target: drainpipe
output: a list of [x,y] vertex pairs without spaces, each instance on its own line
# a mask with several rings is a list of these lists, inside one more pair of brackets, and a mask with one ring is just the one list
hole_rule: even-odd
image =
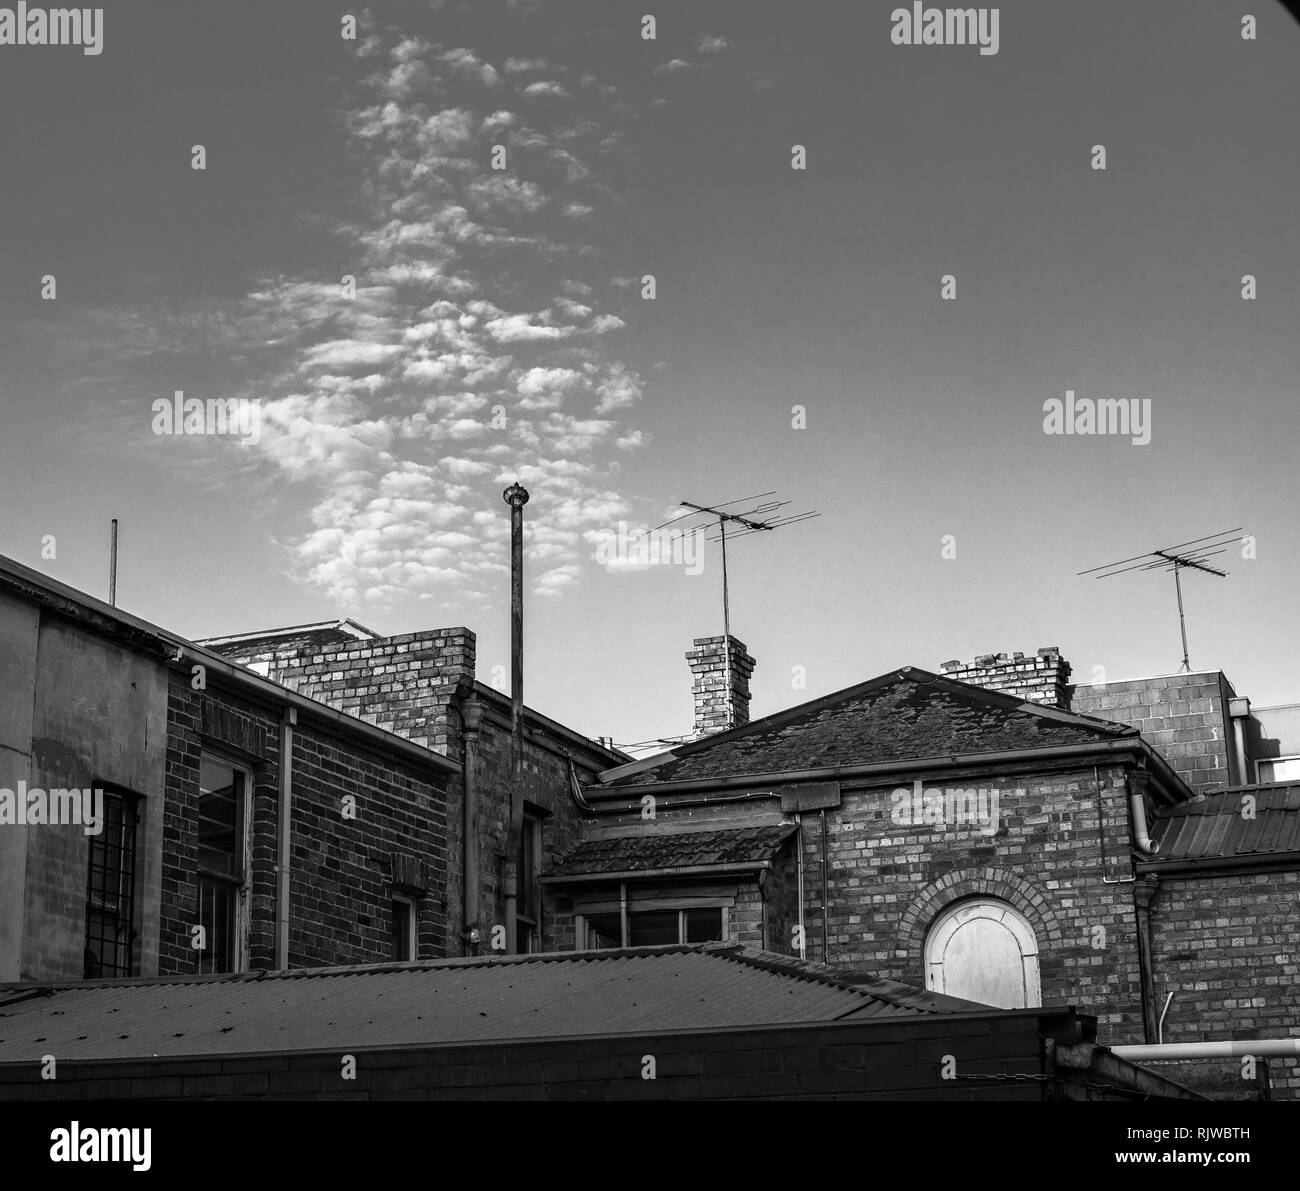
[[1110,878],[1105,875],[1108,869],[1108,860],[1105,839],[1106,830],[1104,816],[1104,803],[1098,766],[1094,766],[1094,782],[1098,815],[1102,878],[1104,884],[1134,883],[1136,876]]
[[291,799],[293,768],[292,754],[297,712],[294,707],[285,707],[282,712],[279,739],[279,774],[277,810],[278,846],[276,877],[276,926],[275,967],[280,970],[288,969],[289,909],[289,891],[291,856]]
[[630,946],[627,892],[626,882],[620,882],[620,916],[621,946],[626,947]]
[[481,938],[479,923],[479,851],[477,807],[479,734],[483,712],[481,704],[470,695],[460,702],[462,726],[463,801],[462,820],[463,925],[462,937],[465,955],[478,955]]
[[1157,1026],[1157,1045],[1163,1045],[1163,1023],[1168,1012],[1170,1004],[1174,998],[1175,994],[1172,990],[1168,995],[1163,1009],[1160,1014]]
[[1245,731],[1247,722],[1250,716],[1250,700],[1246,697],[1235,697],[1229,700],[1229,712],[1233,727],[1233,759],[1235,763],[1236,774],[1233,780],[1235,784],[1251,784],[1253,775],[1249,773],[1249,764]]
[[803,847],[802,820],[801,813],[796,812],[795,816],[798,829],[796,835],[797,875],[797,889],[799,956],[801,960],[806,958],[806,944],[804,924],[804,870]]
[[821,914],[822,920],[822,963],[829,964],[829,936],[828,931],[829,899],[828,852],[826,814],[824,807],[821,811],[821,858],[822,904]]
[[1137,770],[1130,775],[1130,789],[1129,802],[1131,814],[1134,843],[1139,851],[1147,855],[1154,855],[1158,850],[1158,846],[1150,837],[1146,820],[1144,793],[1148,776],[1145,770]]
[[1148,874],[1137,880],[1133,890],[1137,932],[1137,947],[1139,970],[1142,1014],[1145,1039],[1149,1044],[1154,1033],[1159,1042],[1159,1034],[1164,1014],[1160,1015],[1160,1021],[1155,1021],[1156,980],[1153,939],[1151,925],[1151,906],[1159,890],[1159,876]]
[[511,510],[511,658],[512,664],[511,697],[512,747],[513,770],[510,797],[510,817],[503,861],[503,887],[506,915],[506,954],[517,952],[517,900],[518,887],[517,854],[522,833],[523,791],[523,576],[523,506],[529,501],[529,492],[516,482],[504,491],[503,498]]

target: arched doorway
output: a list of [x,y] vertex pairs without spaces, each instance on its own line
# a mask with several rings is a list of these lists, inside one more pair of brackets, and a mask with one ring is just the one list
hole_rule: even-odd
[[998,899],[982,898],[955,903],[943,912],[935,921],[926,938],[925,953],[926,986],[933,991],[1001,1008],[1033,1008],[1041,1005],[1037,941],[1032,927],[1011,905]]

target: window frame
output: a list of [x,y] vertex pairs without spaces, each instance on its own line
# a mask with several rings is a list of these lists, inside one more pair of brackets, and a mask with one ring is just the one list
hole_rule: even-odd
[[978,918],[992,919],[1006,927],[1019,948],[1021,960],[1021,984],[1025,1004],[1016,1008],[1042,1008],[1040,951],[1036,932],[1026,916],[1011,903],[1002,898],[986,895],[952,902],[942,908],[934,918],[926,934],[922,951],[926,989],[954,996],[963,994],[949,992],[946,986],[943,957],[947,944],[960,928]]
[[[590,951],[625,949],[635,946],[651,946],[647,944],[635,945],[630,942],[631,919],[638,914],[674,911],[678,914],[677,941],[662,946],[703,945],[686,943],[686,913],[691,910],[721,910],[721,942],[729,942],[731,935],[731,905],[724,899],[658,898],[639,900],[628,897],[626,919],[621,918],[622,904],[618,901],[585,903],[581,911],[575,911],[575,950]],[[589,946],[588,920],[591,916],[620,915],[620,942],[615,949]]]
[[[140,829],[144,819],[144,798],[134,791],[109,783],[92,780],[91,791],[100,790],[103,794],[103,824],[100,836],[87,836],[89,843],[86,861],[86,887],[84,904],[83,944],[83,979],[128,978],[138,975],[139,957],[137,944],[140,936],[139,922],[143,888],[140,879]],[[130,815],[130,871],[117,870],[117,909],[112,915],[120,931],[124,924],[127,932],[126,947],[126,970],[121,972],[114,963],[114,971],[105,973],[102,953],[97,959],[100,970],[95,976],[85,976],[85,952],[90,950],[91,939],[90,932],[92,911],[106,917],[105,906],[92,906],[95,843],[108,831],[109,799],[117,800],[122,806],[122,832],[117,850],[120,858],[127,850],[125,846],[125,818]],[[96,937],[102,948],[105,938],[102,933]],[[123,924],[123,905],[126,910]],[[105,864],[104,872],[110,871]]]
[[[543,827],[545,820],[545,813],[529,804],[524,806],[516,871],[517,880],[515,911],[516,953],[521,954],[532,954],[540,951],[542,919],[542,890],[540,882],[542,863]],[[528,867],[525,862],[530,849],[532,854],[531,881],[526,880]],[[526,883],[529,887],[529,897],[526,901],[523,895]],[[526,943],[525,947],[519,947],[521,934]],[[526,905],[533,913],[525,913]]]
[[[197,969],[202,974],[233,974],[247,970],[249,955],[252,818],[255,771],[250,763],[220,749],[207,747],[206,743],[200,748],[199,771],[201,776],[203,760],[229,768],[233,774],[242,776],[242,791],[236,802],[235,842],[239,867],[238,877],[202,868],[196,849],[195,870],[195,883],[198,894],[197,917],[201,925],[203,920],[202,896],[205,883],[224,887],[233,893],[232,930],[234,935],[229,972],[204,968],[204,957],[212,954],[211,937],[207,938],[208,948],[197,953]],[[196,809],[196,834],[198,827],[198,809],[204,797],[200,786]]]
[[[393,962],[414,962],[418,960],[418,899],[409,894],[394,891],[391,895],[391,904],[390,913],[395,915],[398,904],[406,906],[406,942],[408,954],[406,958],[402,959],[395,955],[391,957]],[[392,922],[390,930],[390,938],[396,934],[396,923]]]
[[1262,767],[1266,765],[1272,767],[1281,762],[1295,762],[1300,763],[1300,754],[1290,754],[1275,757],[1259,758],[1254,759],[1256,784],[1294,784],[1300,781],[1300,776],[1280,779],[1273,775],[1267,778],[1262,777]]

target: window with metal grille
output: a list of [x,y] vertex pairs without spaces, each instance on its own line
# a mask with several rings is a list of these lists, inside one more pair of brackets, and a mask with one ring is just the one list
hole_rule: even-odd
[[89,836],[89,852],[83,975],[87,978],[133,976],[137,808],[135,796],[126,792],[104,789],[103,794],[103,830],[97,835]]
[[199,925],[203,926],[204,948],[197,953],[199,973],[226,973],[238,970],[243,958],[241,931],[245,874],[245,826],[248,773],[217,758],[204,755],[200,762],[198,818],[198,859]]

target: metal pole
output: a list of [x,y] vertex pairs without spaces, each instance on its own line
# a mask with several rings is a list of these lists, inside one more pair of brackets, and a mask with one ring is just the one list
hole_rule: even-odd
[[116,606],[116,587],[118,544],[118,521],[115,517],[111,523],[110,567],[109,588],[109,600],[110,606]]
[[727,720],[727,728],[733,727],[732,669],[731,665],[729,615],[729,600],[726,553],[726,519],[720,517],[722,568],[724,619],[724,665]]
[[1180,623],[1180,631],[1182,640],[1183,654],[1181,671],[1190,673],[1190,665],[1188,655],[1188,648],[1185,627],[1185,622],[1182,597],[1181,592],[1180,573],[1181,568],[1177,564],[1174,568]]
[[529,501],[529,492],[516,482],[502,493],[511,510],[511,647],[512,655],[511,710],[513,777],[510,796],[510,816],[503,867],[503,890],[505,903],[506,953],[517,953],[518,851],[521,839],[523,811],[523,748],[522,733],[523,687],[523,506]]

